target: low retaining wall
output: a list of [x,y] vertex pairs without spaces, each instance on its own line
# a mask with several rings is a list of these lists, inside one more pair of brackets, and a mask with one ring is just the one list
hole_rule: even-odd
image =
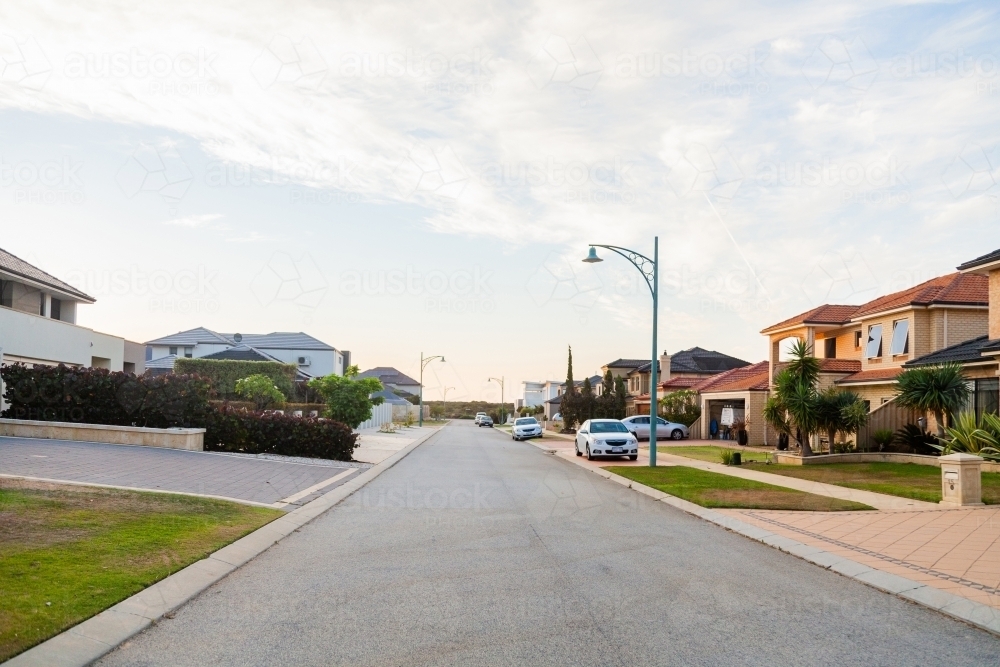
[[0,419],[0,436],[63,440],[126,445],[137,445],[199,451],[203,451],[205,429],[189,428],[164,429],[91,424],[4,419]]
[[[873,462],[910,463],[940,467],[940,457],[935,456],[899,453],[860,452],[840,454],[827,454],[804,457],[797,454],[775,451],[773,455],[775,463],[787,465],[815,465],[835,463],[864,463]],[[1000,472],[1000,464],[988,462],[984,462],[981,467],[982,472]]]

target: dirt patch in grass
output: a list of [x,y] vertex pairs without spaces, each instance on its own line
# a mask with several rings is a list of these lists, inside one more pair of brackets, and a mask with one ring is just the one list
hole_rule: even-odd
[[0,662],[80,622],[280,516],[280,511],[203,498],[0,479]]
[[793,490],[758,482],[683,466],[661,467],[629,467],[619,466],[605,469],[664,492],[705,507],[816,511],[853,511],[874,509],[862,504]]

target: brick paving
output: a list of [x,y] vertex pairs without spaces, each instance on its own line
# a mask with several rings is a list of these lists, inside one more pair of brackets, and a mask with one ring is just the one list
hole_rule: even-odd
[[115,445],[54,440],[0,437],[0,475],[29,477],[73,482],[208,495],[266,504],[276,503],[348,470],[355,471],[285,507],[290,510],[354,477],[361,469],[350,466],[317,465],[160,448]]
[[1000,506],[980,508],[914,511],[813,513],[754,510],[716,510],[767,530],[868,566],[913,580],[1000,609]]

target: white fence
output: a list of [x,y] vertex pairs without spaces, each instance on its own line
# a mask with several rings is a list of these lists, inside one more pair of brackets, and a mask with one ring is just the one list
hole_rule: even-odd
[[370,419],[360,424],[356,430],[375,428],[380,428],[384,423],[393,422],[393,405],[388,403],[383,403],[372,408],[372,415]]

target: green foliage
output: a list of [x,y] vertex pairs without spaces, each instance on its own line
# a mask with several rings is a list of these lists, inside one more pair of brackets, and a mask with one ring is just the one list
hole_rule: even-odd
[[683,424],[690,427],[701,417],[701,408],[698,402],[698,394],[690,390],[680,390],[669,393],[659,400],[660,414],[669,421]]
[[570,431],[575,429],[576,424],[580,422],[579,415],[578,397],[573,376],[572,353],[571,346],[568,346],[568,357],[566,387],[565,392],[562,394],[559,411],[562,415],[563,427],[563,431]]
[[895,437],[891,429],[878,429],[872,435],[872,441],[879,447],[879,451],[883,451],[885,447],[892,443]]
[[245,399],[253,403],[257,412],[274,407],[281,407],[285,402],[285,397],[268,376],[257,374],[235,381],[235,393]]
[[350,461],[357,443],[357,436],[350,427],[337,421],[316,418],[296,417],[275,413],[254,413],[226,406],[212,412],[206,426],[205,449],[209,451],[220,451],[258,454],[262,453]]
[[597,407],[597,401],[594,395],[593,388],[589,377],[584,379],[578,399],[577,418],[581,422],[594,418]]
[[0,416],[16,419],[162,428],[177,427],[202,427],[210,408],[211,386],[201,377],[175,374],[137,377],[131,374],[96,368],[75,368],[62,365],[30,367],[17,363],[0,367],[0,375],[5,385],[4,399],[10,406]]
[[351,377],[329,375],[319,378],[315,378],[309,382],[309,387],[317,391],[323,398],[327,406],[326,416],[347,425],[352,429],[371,418],[373,406],[381,404],[383,399],[379,397],[372,399],[371,394],[382,391],[383,387],[380,381],[375,378],[355,379]]
[[[910,423],[897,430],[888,441],[880,444],[880,452],[883,446],[893,445],[894,451],[910,452],[920,454],[936,454],[940,450],[936,447],[938,439],[915,424]],[[890,433],[887,429],[877,433]]]
[[853,392],[841,390],[835,387],[831,387],[818,395],[818,407],[817,425],[820,430],[826,431],[830,448],[832,453],[837,434],[853,435],[867,424],[869,417],[868,411],[859,395]]
[[721,463],[728,466],[733,464],[734,456],[734,451],[730,449],[726,448],[722,448],[719,452],[719,456]]
[[976,455],[988,460],[1000,462],[1000,417],[990,413],[983,414],[981,420],[977,423],[975,416],[972,412],[965,412],[958,417],[954,426],[947,429],[947,434],[940,445],[931,445],[945,455],[958,452]]
[[277,362],[259,362],[247,361],[179,358],[175,361],[174,371],[178,374],[195,374],[207,379],[218,396],[223,399],[236,399],[238,395],[235,386],[238,380],[254,375],[262,375],[271,379],[273,385],[277,387],[286,399],[292,399],[294,392],[294,381],[298,368],[293,364],[285,364]]
[[626,416],[626,409],[628,392],[625,379],[618,376],[615,380],[615,392],[614,396],[615,412],[615,418],[622,419]]
[[764,415],[766,421],[780,433],[794,436],[800,447],[803,456],[811,456],[812,452],[809,442],[810,435],[819,429],[821,422],[821,401],[817,388],[820,364],[819,360],[811,356],[811,349],[804,341],[798,340],[790,351],[791,360],[778,374],[775,379],[775,389],[765,406]]
[[897,378],[897,404],[902,407],[934,414],[937,424],[938,438],[945,437],[944,416],[950,417],[960,411],[968,401],[970,392],[961,364],[949,363],[937,366],[921,367],[904,370]]

